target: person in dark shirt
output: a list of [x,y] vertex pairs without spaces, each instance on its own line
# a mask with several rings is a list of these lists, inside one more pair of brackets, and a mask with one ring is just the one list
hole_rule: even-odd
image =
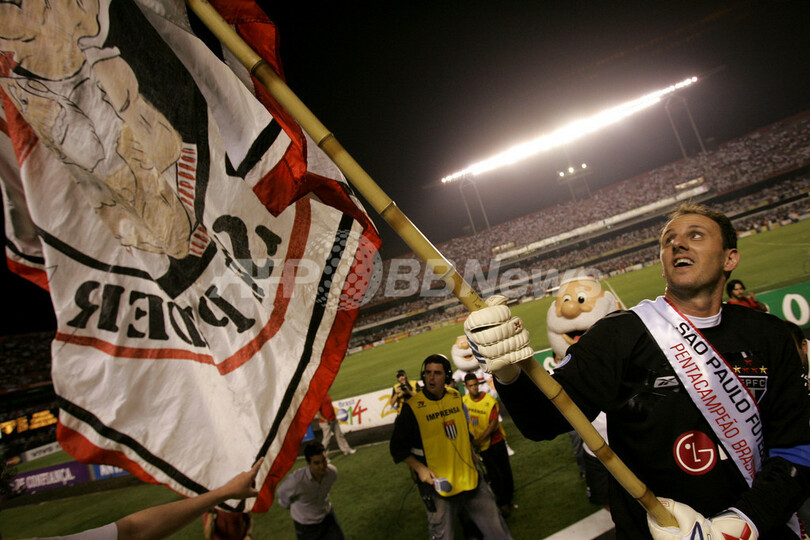
[[740,305],[760,311],[767,312],[768,310],[765,304],[756,299],[756,297],[752,291],[747,293],[743,282],[737,279],[727,281],[726,290],[729,298],[727,303]]
[[[685,205],[675,211],[660,235],[660,257],[666,285],[665,295],[653,301],[645,300],[630,310],[615,312],[598,322],[572,346],[552,376],[591,421],[602,410],[606,412],[610,445],[627,466],[657,495],[676,519],[679,527],[662,527],[647,517],[641,506],[613,479],[610,488],[610,507],[618,538],[636,539],[719,538],[798,538],[798,524],[793,515],[810,491],[810,407],[797,352],[783,322],[776,317],[744,307],[722,303],[723,285],[739,262],[735,230],[726,216],[701,206]],[[497,297],[488,300],[489,307],[471,314],[464,326],[477,354],[495,374],[498,393],[522,434],[534,440],[551,439],[571,427],[515,363],[531,356],[526,330]]]

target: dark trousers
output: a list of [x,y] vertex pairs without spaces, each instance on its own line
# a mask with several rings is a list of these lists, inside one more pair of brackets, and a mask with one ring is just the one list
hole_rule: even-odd
[[333,509],[319,524],[303,524],[293,521],[298,540],[346,540]]
[[496,502],[499,507],[511,504],[513,498],[514,488],[514,482],[505,441],[502,441],[490,446],[486,451],[480,452],[483,462],[487,472],[487,477],[493,492],[496,498]]

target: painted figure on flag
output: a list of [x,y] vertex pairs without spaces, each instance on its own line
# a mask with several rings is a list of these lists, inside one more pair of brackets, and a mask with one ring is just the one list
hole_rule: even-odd
[[[178,165],[184,147],[180,135],[163,115],[140,94],[138,80],[131,67],[116,48],[103,46],[109,30],[106,17],[100,18],[98,2],[56,2],[49,5],[28,0],[18,5],[0,4],[0,48],[13,53],[18,63],[1,78],[3,88],[40,139],[69,166],[75,169],[74,176],[102,220],[122,245],[179,258],[188,255],[193,213],[193,197],[184,205],[177,193]],[[193,183],[186,182],[185,194],[193,196]]]
[[[265,456],[257,481],[264,486],[258,499],[227,509],[263,511],[271,505],[273,488],[294,462],[300,441],[340,366],[375,263],[380,237],[338,169],[291,118],[178,0],[26,1],[0,4],[0,186],[5,207],[6,257],[9,268],[49,290],[58,320],[52,351],[52,377],[60,409],[57,433],[60,444],[78,460],[121,466],[147,481],[165,483],[185,496],[218,486]],[[215,0],[210,3],[280,75],[275,27],[251,0]]]

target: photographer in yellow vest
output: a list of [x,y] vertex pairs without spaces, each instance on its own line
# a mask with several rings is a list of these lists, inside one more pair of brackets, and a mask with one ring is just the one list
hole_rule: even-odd
[[456,517],[462,512],[475,523],[486,539],[511,539],[508,528],[496,505],[493,494],[479,472],[468,427],[468,416],[459,392],[447,385],[452,384],[450,361],[443,355],[435,354],[426,358],[422,364],[421,377],[424,388],[403,404],[402,410],[395,422],[390,445],[390,451],[395,463],[405,462],[414,473],[427,514],[430,538],[453,538]]
[[479,453],[484,463],[490,485],[495,495],[497,504],[503,516],[508,517],[511,512],[511,506],[514,489],[514,483],[506,445],[506,434],[499,420],[499,412],[498,403],[490,394],[480,391],[478,378],[474,373],[468,373],[464,378],[464,383],[467,393],[463,396],[462,400],[468,411],[469,417],[469,428],[475,450]]
[[389,399],[389,405],[396,410],[398,415],[401,412],[403,403],[412,397],[415,396],[420,387],[420,383],[417,383],[409,379],[405,370],[401,369],[396,372],[397,383],[393,385],[391,397]]

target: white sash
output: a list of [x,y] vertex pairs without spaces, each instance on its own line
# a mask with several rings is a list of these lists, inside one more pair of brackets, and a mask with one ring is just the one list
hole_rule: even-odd
[[666,357],[689,395],[717,436],[750,487],[756,472],[760,469],[764,450],[764,441],[760,414],[756,401],[731,367],[703,336],[698,329],[663,297],[658,297],[655,301],[645,300],[631,309],[639,316]]

